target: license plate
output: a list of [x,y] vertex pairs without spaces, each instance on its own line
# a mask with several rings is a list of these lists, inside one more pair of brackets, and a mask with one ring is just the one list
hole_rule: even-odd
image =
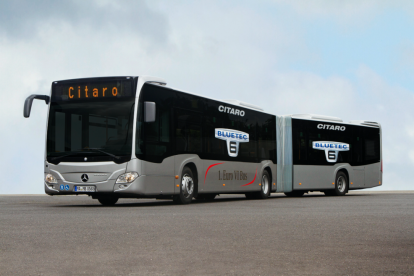
[[96,191],[95,186],[75,186],[75,192],[94,192]]

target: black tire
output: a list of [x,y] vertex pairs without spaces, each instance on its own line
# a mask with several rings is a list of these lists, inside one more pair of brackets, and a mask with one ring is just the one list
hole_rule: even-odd
[[332,192],[332,195],[339,196],[344,196],[348,191],[348,181],[347,177],[345,173],[341,171],[339,171],[336,176],[335,181],[335,188]]
[[260,199],[266,199],[270,196],[271,190],[271,180],[268,172],[266,171],[268,170],[264,170],[262,174],[261,187],[260,193],[259,191],[257,194],[257,198]]
[[213,201],[215,198],[217,194],[198,194],[198,196],[196,198],[197,200],[202,201],[207,201],[205,202]]
[[285,192],[284,194],[289,197],[302,197],[304,195],[305,191],[301,191],[297,190],[295,191],[289,192]]
[[173,201],[178,204],[187,204],[191,203],[193,197],[197,188],[197,182],[196,178],[194,178],[192,170],[188,167],[184,167],[183,171],[182,171],[180,187],[180,194],[173,197]]
[[271,180],[269,174],[265,169],[262,174],[261,186],[261,190],[259,192],[255,192],[247,193],[245,195],[247,199],[266,199],[270,196],[271,190]]
[[324,192],[325,196],[334,196],[335,195],[335,191],[333,190],[327,190],[325,191]]
[[245,193],[245,197],[248,199],[256,199],[256,194],[254,193]]
[[118,198],[116,197],[107,197],[103,198],[98,198],[98,200],[102,205],[107,206],[112,206],[116,204],[118,200]]

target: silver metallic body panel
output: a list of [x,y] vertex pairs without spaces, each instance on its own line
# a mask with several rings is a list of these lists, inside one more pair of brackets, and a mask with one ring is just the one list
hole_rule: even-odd
[[333,189],[336,175],[339,170],[344,169],[349,173],[349,189],[368,188],[379,186],[380,168],[380,163],[378,163],[362,166],[355,166],[353,167],[348,164],[339,163],[332,166],[293,165],[293,190],[318,190]]
[[[45,192],[48,194],[73,194],[75,186],[80,185],[86,186],[91,185],[96,186],[97,192],[113,192],[114,188],[115,182],[119,175],[126,172],[127,163],[121,164],[117,164],[113,162],[63,162],[56,165],[46,162],[47,168],[46,166],[45,174],[50,173],[56,178],[58,183],[54,184],[55,188],[51,190],[48,185],[45,185]],[[82,174],[87,174],[89,179],[87,182],[83,182],[81,178]],[[60,185],[68,185],[69,189],[60,190]]]

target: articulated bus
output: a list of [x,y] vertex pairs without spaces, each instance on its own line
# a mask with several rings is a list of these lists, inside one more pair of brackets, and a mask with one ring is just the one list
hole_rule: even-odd
[[288,196],[300,196],[309,191],[320,191],[328,195],[344,195],[350,190],[369,188],[382,185],[382,162],[381,127],[379,123],[368,121],[351,121],[345,124],[340,118],[308,114],[298,114],[278,117],[278,151],[282,154],[278,157],[277,192],[283,192]]
[[321,191],[328,195],[345,195],[348,190],[366,188],[382,185],[381,127],[378,123],[362,121],[346,124],[337,118],[309,115],[278,116],[264,112],[260,107],[234,100],[216,100],[168,87],[163,79],[145,76],[135,77],[130,76],[76,79],[52,82],[51,95],[30,95],[24,103],[24,117],[29,118],[33,99],[44,100],[49,107],[47,123],[44,171],[44,188],[47,195],[70,195],[87,194],[104,205],[113,205],[121,198],[146,198],[171,199],[178,204],[189,204],[193,199],[210,201],[220,194],[243,194],[250,199],[267,199],[272,192],[282,192],[289,196],[302,196],[305,192]]

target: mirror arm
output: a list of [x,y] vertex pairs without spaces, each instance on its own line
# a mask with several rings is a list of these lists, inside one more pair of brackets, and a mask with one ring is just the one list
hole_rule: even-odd
[[33,99],[34,99],[44,100],[47,106],[48,105],[50,101],[50,97],[46,95],[43,95],[33,94],[28,97],[27,97],[25,101],[24,106],[23,114],[25,118],[28,118],[30,115]]

